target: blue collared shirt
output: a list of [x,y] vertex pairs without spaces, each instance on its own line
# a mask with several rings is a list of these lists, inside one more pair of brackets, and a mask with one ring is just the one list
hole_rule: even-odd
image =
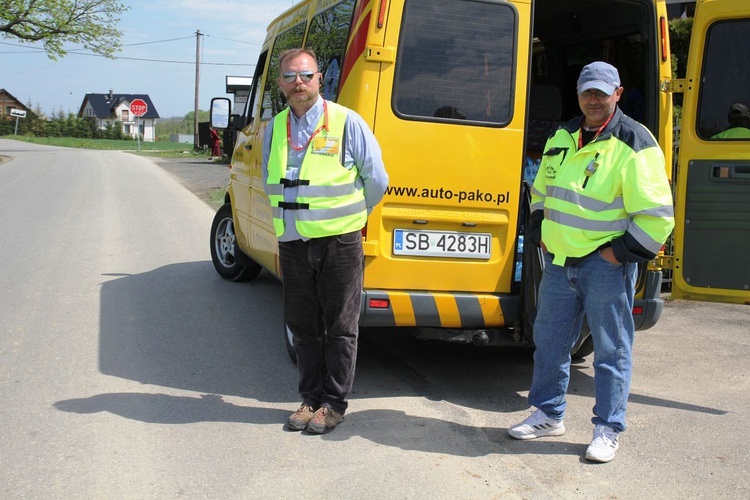
[[[383,163],[381,149],[376,139],[366,123],[357,113],[349,109],[345,125],[344,166],[349,169],[356,167],[359,173],[358,184],[364,187],[364,193],[368,214],[381,201],[388,184],[388,176]],[[315,131],[323,113],[323,98],[319,96],[318,100],[306,114],[298,118],[290,111],[290,136],[295,146],[305,145]],[[288,146],[286,178],[290,180],[297,180],[306,148],[298,151]],[[296,210],[284,210],[285,232],[277,239],[281,241],[308,240],[296,231]],[[268,165],[274,126],[274,116],[265,129],[263,148],[262,177],[267,194]],[[284,189],[284,202],[294,202],[297,195],[297,187]]]

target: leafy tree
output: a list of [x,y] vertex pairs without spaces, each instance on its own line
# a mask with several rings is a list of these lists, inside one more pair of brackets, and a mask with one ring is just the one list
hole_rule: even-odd
[[686,72],[686,68],[691,35],[693,24],[693,18],[677,18],[669,21],[670,48],[672,55],[672,69],[674,78],[684,78]]
[[1,0],[0,5],[0,34],[5,38],[15,38],[22,42],[42,42],[49,58],[54,60],[67,54],[62,45],[67,42],[81,45],[95,53],[111,58],[119,50],[122,33],[116,28],[120,15],[130,8],[115,0]]

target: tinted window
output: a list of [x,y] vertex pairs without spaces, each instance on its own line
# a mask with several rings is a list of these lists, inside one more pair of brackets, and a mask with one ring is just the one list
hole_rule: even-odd
[[266,79],[261,112],[261,120],[265,121],[270,119],[285,108],[286,101],[278,86],[278,78],[279,74],[278,55],[286,49],[301,48],[306,24],[302,23],[296,25],[278,36],[274,45],[269,63],[269,68]]
[[[739,139],[750,140],[750,52],[745,48],[750,47],[750,19],[715,23],[709,30],[706,41],[705,56],[699,102],[698,125],[697,135],[705,139]],[[734,130],[726,133],[729,128]]]
[[[251,91],[247,101],[244,116],[247,117],[251,117],[253,121],[258,118],[258,113],[255,104],[257,98],[259,85],[264,71],[268,55],[268,51],[263,51],[258,60],[253,78]],[[249,123],[249,119],[245,124]]]
[[479,1],[433,0],[410,0],[406,2],[397,61],[393,103],[396,113],[404,117],[433,117],[463,119],[504,125],[510,121],[512,110],[516,12],[509,4],[492,3]]
[[317,15],[312,20],[309,31],[306,46],[313,49],[316,53],[320,71],[323,75],[321,90],[323,97],[330,100],[335,100],[337,96],[339,83],[345,50],[353,14],[355,0],[346,0]]

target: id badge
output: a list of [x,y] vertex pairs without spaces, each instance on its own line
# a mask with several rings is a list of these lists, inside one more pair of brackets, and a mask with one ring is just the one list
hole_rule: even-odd
[[587,177],[591,177],[596,171],[599,166],[597,162],[598,158],[599,158],[600,154],[597,152],[595,156],[591,162],[588,165],[585,170],[585,174]]
[[318,137],[314,138],[313,143],[312,154],[332,155],[338,155],[340,150],[340,138],[334,137]]
[[595,161],[591,161],[587,167],[586,166],[585,174],[587,177],[591,177],[596,171],[599,166],[599,164]]

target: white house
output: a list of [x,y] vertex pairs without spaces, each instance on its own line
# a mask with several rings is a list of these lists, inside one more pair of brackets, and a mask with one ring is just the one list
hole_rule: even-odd
[[[86,93],[78,114],[79,117],[91,117],[95,119],[99,128],[105,129],[110,122],[121,121],[124,134],[136,138],[136,133],[140,133],[142,140],[146,142],[153,142],[156,138],[156,122],[159,116],[149,96],[145,94],[114,94],[110,89],[109,93],[104,94]],[[130,103],[136,99],[140,99],[147,103],[147,111],[143,116],[137,117],[130,112]]]

